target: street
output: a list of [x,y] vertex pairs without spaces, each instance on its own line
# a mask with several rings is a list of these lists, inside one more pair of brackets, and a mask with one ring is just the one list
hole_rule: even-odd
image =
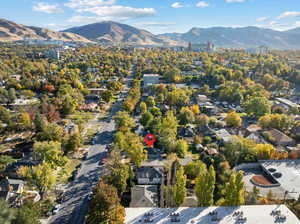
[[[63,201],[60,208],[59,212],[51,217],[48,223],[51,224],[83,224],[84,222],[85,216],[88,210],[88,195],[92,190],[97,183],[100,177],[104,171],[103,167],[98,165],[98,162],[103,158],[107,156],[105,151],[106,145],[112,143],[114,134],[115,125],[114,124],[113,117],[120,109],[123,101],[117,101],[112,107],[108,117],[100,121],[92,121],[99,124],[101,130],[99,130],[95,140],[95,144],[90,147],[86,160],[82,161],[78,174],[73,182],[69,183],[63,197]],[[127,92],[124,91],[120,95],[120,99],[126,96]],[[125,89],[127,89],[131,80],[127,79]]]

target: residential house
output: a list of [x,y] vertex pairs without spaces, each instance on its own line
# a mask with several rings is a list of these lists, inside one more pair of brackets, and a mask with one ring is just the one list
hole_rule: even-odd
[[208,97],[205,95],[203,95],[199,94],[196,99],[198,104],[202,104],[210,101]]
[[274,105],[272,106],[276,107],[280,107],[288,111],[289,111],[293,108],[299,108],[299,105],[298,104],[291,101],[287,99],[283,98],[276,98],[274,102]]
[[211,116],[216,115],[220,112],[218,107],[209,102],[204,103],[200,104],[199,105],[204,113],[205,113]]
[[216,131],[215,130],[215,134],[216,138],[220,139],[222,143],[224,143],[228,142],[232,139],[232,135],[225,129],[221,129]]
[[288,146],[295,146],[295,141],[291,138],[285,134],[280,131],[276,129],[271,129],[271,130],[263,132],[263,134],[266,139],[267,140],[271,142],[277,146],[285,147]]
[[143,77],[143,88],[147,88],[147,87],[152,85],[159,84],[161,82],[160,77],[162,77],[158,74],[144,74]]
[[159,203],[158,190],[158,186],[156,185],[136,185],[131,188],[131,198],[130,207],[158,207]]
[[156,167],[147,167],[143,166],[145,167],[140,167],[136,169],[136,175],[137,183],[140,185],[158,185],[163,183],[164,172],[164,168],[162,166]]
[[265,144],[269,143],[263,138],[264,137],[259,134],[261,133],[256,132],[254,133],[252,133],[246,137],[247,139],[255,141],[257,144]]
[[8,178],[4,178],[1,182],[0,180],[0,198],[2,198],[6,201],[10,201],[12,197],[13,198],[16,198],[14,197],[18,196],[23,193],[24,185],[24,181],[19,179],[11,179],[7,177]]

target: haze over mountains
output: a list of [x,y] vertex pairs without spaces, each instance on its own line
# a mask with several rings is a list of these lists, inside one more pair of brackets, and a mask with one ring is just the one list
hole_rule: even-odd
[[69,28],[61,32],[54,31],[47,29],[36,27],[21,25],[4,19],[0,19],[0,41],[12,41],[21,40],[25,38],[47,40],[57,40],[83,42],[98,42],[107,45],[115,44],[134,45],[154,45],[161,46],[165,45],[174,46],[178,45],[183,46],[187,45],[187,42],[198,43],[204,43],[210,40],[218,47],[239,48],[244,48],[257,47],[263,45],[277,49],[300,49],[300,27],[295,29],[284,31],[279,31],[251,26],[238,28],[223,27],[201,28],[193,28],[185,33],[170,33],[155,35],[148,31],[124,24],[110,21],[106,21],[87,25]]
[[201,28],[193,28],[185,33],[169,33],[158,35],[161,36],[168,37],[174,40],[196,43],[203,43],[209,40],[213,42],[216,46],[220,47],[239,48],[244,48],[257,47],[263,45],[267,46],[271,48],[280,49],[300,49],[300,28],[295,29],[286,31],[278,31],[270,29],[260,28],[252,26],[247,27],[237,28],[223,27]]

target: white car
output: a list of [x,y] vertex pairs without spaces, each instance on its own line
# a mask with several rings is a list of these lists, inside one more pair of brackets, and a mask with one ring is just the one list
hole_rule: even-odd
[[53,210],[53,214],[57,214],[61,207],[61,204],[57,204],[57,206],[56,204]]

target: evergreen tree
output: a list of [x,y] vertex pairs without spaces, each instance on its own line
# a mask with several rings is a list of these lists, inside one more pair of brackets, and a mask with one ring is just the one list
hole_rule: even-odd
[[37,132],[42,132],[46,126],[46,122],[43,118],[40,113],[36,113],[34,121],[35,128]]

